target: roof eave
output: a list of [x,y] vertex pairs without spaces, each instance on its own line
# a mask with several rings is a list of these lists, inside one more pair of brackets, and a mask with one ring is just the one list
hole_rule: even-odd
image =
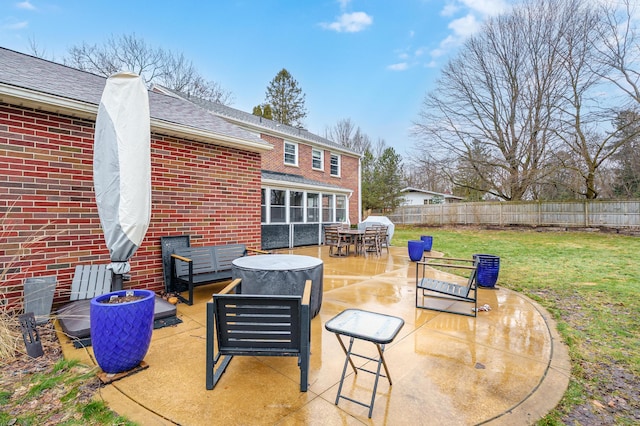
[[273,147],[267,143],[253,142],[242,139],[224,135],[216,134],[203,130],[193,128],[162,120],[151,118],[151,124],[152,130],[165,135],[188,139],[200,142],[207,143],[254,152],[260,153],[273,150]]
[[[0,102],[19,106],[45,112],[67,115],[73,117],[95,120],[98,112],[98,106],[94,104],[75,100],[28,89],[0,83]],[[269,151],[274,148],[268,143],[251,142],[242,139],[210,132],[157,119],[151,118],[151,131],[172,136],[182,138],[260,153]]]
[[267,126],[264,126],[228,116],[223,114],[218,114],[215,112],[210,112],[213,114],[226,120],[231,123],[255,132],[268,134],[286,140],[299,143],[310,144],[322,147],[330,151],[361,158],[363,155],[345,148],[341,148],[299,136],[293,135],[286,132],[280,132]]
[[262,186],[280,187],[287,188],[297,188],[307,190],[311,190],[323,192],[340,193],[349,194],[353,193],[353,190],[345,188],[339,188],[320,185],[316,185],[307,183],[296,183],[285,181],[273,180],[275,179],[262,178]]

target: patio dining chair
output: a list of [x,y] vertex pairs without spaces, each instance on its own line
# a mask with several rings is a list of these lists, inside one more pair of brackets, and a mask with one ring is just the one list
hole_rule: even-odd
[[378,237],[379,251],[381,255],[382,251],[382,250],[386,248],[388,254],[389,252],[389,243],[388,238],[389,240],[388,231],[388,226],[386,225],[376,225],[375,228],[378,232]]
[[344,257],[349,255],[349,247],[350,245],[348,241],[341,237],[337,229],[327,228],[325,230],[325,244],[329,246],[329,255],[333,257]]
[[380,248],[378,230],[374,227],[367,227],[364,234],[362,238],[363,249],[365,256],[369,253],[375,253],[376,255],[380,255]]

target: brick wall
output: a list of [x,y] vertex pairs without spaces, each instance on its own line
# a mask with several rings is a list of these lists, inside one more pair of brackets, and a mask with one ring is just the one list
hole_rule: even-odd
[[298,143],[298,166],[284,165],[284,139],[268,135],[262,134],[261,137],[273,145],[274,149],[262,155],[262,168],[270,171],[300,175],[313,180],[328,184],[350,189],[353,191],[349,204],[349,218],[351,223],[358,223],[358,205],[357,200],[359,199],[358,180],[358,171],[359,161],[358,157],[341,154],[341,177],[330,176],[330,161],[331,151],[324,149],[324,169],[321,171],[312,169],[312,146],[300,143]]
[[[100,226],[93,190],[93,172],[92,168],[94,121],[46,113],[0,103],[0,222],[2,226],[0,237],[0,273],[10,266],[4,277],[0,277],[0,297],[6,305],[20,309],[22,305],[22,287],[25,277],[55,275],[58,282],[54,299],[55,306],[68,301],[73,272],[76,264],[109,263],[109,256]],[[152,168],[152,214],[149,229],[141,246],[131,259],[132,279],[125,287],[146,288],[156,291],[163,290],[160,236],[189,234],[193,245],[244,243],[253,248],[260,248],[260,154],[152,134],[151,146]],[[45,237],[29,245],[24,243],[34,236]]]

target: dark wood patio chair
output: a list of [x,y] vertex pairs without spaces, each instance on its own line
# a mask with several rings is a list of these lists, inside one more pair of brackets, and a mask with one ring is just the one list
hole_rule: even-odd
[[341,236],[337,229],[329,228],[325,228],[325,244],[329,246],[329,255],[333,257],[344,257],[349,255],[349,250],[350,242],[341,237]]

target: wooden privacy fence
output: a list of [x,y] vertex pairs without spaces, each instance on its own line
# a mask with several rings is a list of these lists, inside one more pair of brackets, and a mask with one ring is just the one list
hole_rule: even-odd
[[394,224],[449,225],[459,224],[470,225],[491,225],[506,226],[513,225],[536,226],[589,227],[608,227],[617,228],[640,227],[640,201],[602,201],[587,200],[560,202],[555,201],[545,202],[477,202],[416,206],[401,206],[391,213],[385,214]]

